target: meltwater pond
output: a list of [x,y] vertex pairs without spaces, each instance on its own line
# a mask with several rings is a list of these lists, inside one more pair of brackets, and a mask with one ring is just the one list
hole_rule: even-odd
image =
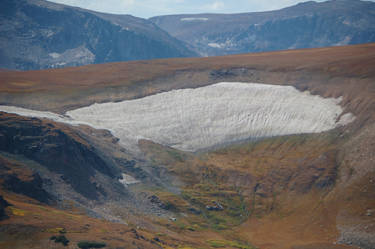
[[0,106],[0,111],[16,113],[20,115],[47,118],[60,122],[72,124],[85,124],[96,128],[109,130],[115,136],[120,139],[120,144],[129,149],[137,149],[138,139],[145,139],[186,151],[195,151],[246,139],[305,133],[317,133],[329,130],[352,121],[354,116],[348,113],[339,118],[343,111],[339,104],[342,99],[328,98],[312,95],[308,92],[301,92],[291,86],[285,86],[248,83],[219,83],[199,88],[174,90],[137,99],[114,103],[94,104],[90,106],[69,111],[63,116],[47,112],[41,112],[14,107]]

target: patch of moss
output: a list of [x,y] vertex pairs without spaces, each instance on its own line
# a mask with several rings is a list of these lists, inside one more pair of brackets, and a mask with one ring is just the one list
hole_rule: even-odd
[[14,207],[9,207],[13,215],[20,216],[25,216],[25,212],[26,213],[24,210],[18,209]]

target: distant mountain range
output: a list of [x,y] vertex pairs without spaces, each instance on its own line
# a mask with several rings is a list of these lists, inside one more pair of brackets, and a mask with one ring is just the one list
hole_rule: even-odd
[[24,70],[76,66],[95,63],[159,58],[196,56],[196,54],[188,49],[183,43],[172,37],[151,22],[147,20],[127,15],[117,15],[105,14],[40,0],[0,0],[0,68],[17,69]]
[[160,16],[149,19],[176,38],[189,44],[190,48],[203,56],[208,56],[277,50],[331,46],[366,43],[375,41],[375,3],[366,1],[352,0],[334,0],[320,3],[312,1],[301,3],[291,7],[275,11],[237,14],[212,14],[180,15]]

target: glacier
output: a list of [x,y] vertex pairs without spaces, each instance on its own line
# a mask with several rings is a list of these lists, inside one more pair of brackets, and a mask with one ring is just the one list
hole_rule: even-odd
[[342,98],[326,98],[306,92],[302,92],[291,86],[285,86],[254,83],[235,83],[223,82],[199,88],[174,90],[137,99],[113,103],[98,103],[85,107],[69,111],[62,115],[46,112],[35,111],[17,107],[0,106],[0,111],[15,113],[20,115],[45,118],[74,125],[84,124],[99,129],[109,130],[115,137],[119,138],[119,143],[127,149],[136,151],[138,147],[138,140],[144,139],[185,151],[194,152],[248,139],[256,139],[276,136],[307,133],[321,133],[352,122],[355,117],[349,113],[343,115],[343,108],[339,105]]

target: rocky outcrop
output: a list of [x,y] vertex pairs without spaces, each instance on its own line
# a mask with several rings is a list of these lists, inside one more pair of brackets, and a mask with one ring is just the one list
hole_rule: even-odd
[[[46,122],[33,118],[26,118],[13,115],[0,114],[0,150],[14,154],[18,154],[35,161],[45,166],[51,171],[61,175],[61,179],[72,186],[75,191],[90,199],[97,199],[100,193],[104,195],[104,190],[97,186],[100,186],[94,182],[93,178],[97,172],[110,177],[115,177],[117,174],[117,169],[106,164],[102,158],[97,154],[94,148],[75,132],[63,126],[57,127],[52,123]],[[41,179],[36,174],[31,182],[20,184],[19,180],[15,177],[10,175],[5,179],[5,183],[8,189],[20,193],[28,195],[41,201],[46,201],[48,198],[41,188]]]
[[0,221],[4,219],[8,218],[8,217],[5,212],[5,208],[11,205],[0,195]]
[[3,179],[3,187],[7,190],[30,197],[44,203],[48,203],[52,201],[53,197],[43,189],[43,181],[39,174],[35,173],[34,175],[33,173],[32,179],[28,181],[24,181],[20,179],[15,175],[14,174],[1,176]]

